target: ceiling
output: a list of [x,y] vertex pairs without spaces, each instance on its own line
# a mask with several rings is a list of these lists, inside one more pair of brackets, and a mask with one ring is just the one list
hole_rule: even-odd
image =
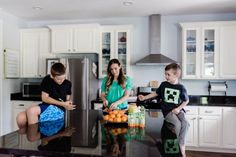
[[[26,20],[32,20],[36,21],[41,20],[54,20],[77,19],[107,18],[116,17],[128,17],[147,16],[153,14],[171,15],[186,14],[193,14],[216,13],[231,13],[236,12],[236,0],[0,0],[0,7],[4,11]],[[129,6],[124,6],[122,3],[126,1],[133,2],[133,5]],[[33,7],[41,7],[42,9],[37,9],[33,9]]]

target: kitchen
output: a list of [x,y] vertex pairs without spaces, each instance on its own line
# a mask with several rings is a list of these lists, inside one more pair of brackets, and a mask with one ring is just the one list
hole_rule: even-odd
[[[4,7],[1,11],[1,17],[3,22],[2,39],[3,45],[1,43],[2,49],[10,48],[13,49],[20,50],[20,45],[19,28],[41,28],[49,25],[87,23],[98,23],[101,25],[133,25],[133,49],[130,55],[130,75],[134,78],[140,78],[138,79],[134,79],[134,86],[146,86],[150,80],[156,80],[160,81],[164,80],[164,66],[136,66],[135,63],[140,59],[148,55],[149,53],[149,26],[148,22],[149,22],[148,16],[157,12],[149,12],[143,16],[123,17],[125,16],[118,17],[114,16],[105,18],[99,17],[90,18],[86,19],[70,18],[59,19],[60,17],[53,19],[39,19],[35,20],[33,19],[24,21],[24,19],[11,14]],[[183,22],[220,21],[227,21],[236,20],[235,11],[231,8],[228,13],[218,12],[219,13],[207,12],[208,9],[196,11],[192,13],[188,9],[187,13],[167,15],[162,15],[161,22],[162,27],[161,38],[162,39],[161,46],[161,53],[181,63],[181,56],[182,52],[181,47],[181,30],[179,24]],[[2,92],[1,97],[2,104],[10,104],[10,93],[16,93],[21,91],[21,82],[33,81],[29,78],[19,79],[4,79],[3,70],[1,68],[1,84],[0,84]],[[190,95],[208,95],[208,79],[204,80],[200,79],[187,79],[182,81],[188,90]],[[11,117],[9,113],[11,112],[11,105],[1,106],[1,116],[8,120],[1,120],[1,135],[11,131],[11,126],[8,124],[11,123]],[[235,89],[236,83],[233,78],[232,80],[227,80],[228,87],[227,91],[227,95],[236,96]],[[41,13],[35,12],[30,15],[39,14]],[[129,8],[125,8],[126,11],[131,9]],[[212,2],[207,2],[211,5]],[[1,66],[2,64],[3,60],[1,60]],[[119,7],[121,4],[117,4]],[[43,12],[46,8],[42,10]],[[54,58],[50,56],[49,58]]]

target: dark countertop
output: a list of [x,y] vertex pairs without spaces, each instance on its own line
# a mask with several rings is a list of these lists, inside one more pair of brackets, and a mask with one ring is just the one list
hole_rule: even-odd
[[121,156],[150,157],[156,156],[156,157],[160,156],[160,146],[157,142],[161,137],[161,129],[163,125],[163,117],[160,110],[150,110],[146,111],[145,118],[146,125],[144,129],[138,128],[129,128],[126,123],[118,124],[110,124],[104,123],[100,120],[102,116],[102,112],[97,110],[90,110],[86,111],[74,110],[75,111],[70,111],[66,120],[40,123],[29,126],[18,131],[16,131],[0,137],[0,153],[7,154],[21,155],[60,156],[111,156],[112,150],[116,147],[120,150]]
[[[230,107],[236,107],[236,96],[216,96],[200,95],[190,95],[189,97],[190,101],[188,105],[193,106],[213,106]],[[206,98],[207,101],[205,102],[201,99]]]
[[12,93],[10,98],[11,100],[15,100],[30,101],[41,101],[41,97],[24,97],[23,98],[22,93]]
[[[230,107],[236,107],[236,96],[216,96],[200,95],[189,95],[189,99],[190,101],[188,105],[189,106],[213,106]],[[94,100],[91,102],[96,103],[102,103],[102,101],[100,100]],[[203,97],[206,97],[207,101],[207,102],[204,103],[202,100]],[[135,103],[139,104],[139,102],[132,102],[130,103]],[[155,105],[159,105],[158,103]]]

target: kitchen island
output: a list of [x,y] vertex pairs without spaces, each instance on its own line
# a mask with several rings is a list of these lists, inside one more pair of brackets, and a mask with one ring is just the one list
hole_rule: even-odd
[[26,156],[62,156],[115,156],[140,157],[138,156],[145,157],[160,156],[160,145],[158,144],[161,138],[161,130],[163,123],[163,117],[160,110],[147,110],[145,115],[146,121],[145,119],[146,124],[145,128],[129,128],[126,123],[116,124],[109,124],[102,121],[103,112],[96,110],[78,110],[74,111],[70,111],[66,120],[61,120],[30,125],[27,127],[0,137],[0,154],[11,154],[15,156],[25,155]]

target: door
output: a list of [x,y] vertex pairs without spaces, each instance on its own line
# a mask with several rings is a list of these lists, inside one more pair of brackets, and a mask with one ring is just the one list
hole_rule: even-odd
[[227,148],[231,148],[235,149],[236,147],[236,136],[235,132],[236,128],[236,121],[235,123],[236,115],[236,108],[226,107],[224,107],[223,110],[223,139],[222,137],[223,141],[223,147]]
[[203,27],[205,28],[202,28],[202,36],[201,53],[202,59],[201,66],[202,64],[201,70],[202,68],[201,72],[202,78],[216,78],[218,75],[218,68],[219,62],[218,57],[219,53],[218,48],[219,43],[218,42],[218,29],[216,28],[209,28]]
[[194,78],[192,79],[199,78],[200,76],[200,65],[199,67],[200,59],[200,37],[199,39],[200,33],[200,29],[198,28],[184,28],[183,31],[183,70],[183,78],[190,78],[188,79]]
[[78,58],[74,59],[68,59],[69,73],[69,80],[71,81],[72,85],[72,100],[73,104],[77,105],[76,108],[77,109],[87,109],[88,101],[88,80],[89,78],[87,69],[88,67],[88,62],[87,58],[83,59]]
[[235,59],[236,57],[235,49],[236,51],[236,26],[222,26],[220,29],[220,76],[221,78],[234,79],[236,78],[236,70],[233,70],[236,65]]
[[71,53],[73,50],[73,44],[72,46],[73,42],[72,43],[73,39],[73,29],[69,28],[59,28],[57,29],[52,29],[52,52],[55,53]]
[[221,117],[219,116],[199,116],[199,146],[215,147],[219,147],[220,146],[221,128]]
[[39,46],[39,37],[37,32],[29,31],[31,32],[26,32],[22,31],[21,34],[21,48],[22,64],[22,68],[21,76],[24,77],[38,77],[38,64]]
[[186,141],[186,146],[198,146],[198,116],[196,115],[186,115],[186,117],[188,121],[190,124],[190,126],[187,134]]

